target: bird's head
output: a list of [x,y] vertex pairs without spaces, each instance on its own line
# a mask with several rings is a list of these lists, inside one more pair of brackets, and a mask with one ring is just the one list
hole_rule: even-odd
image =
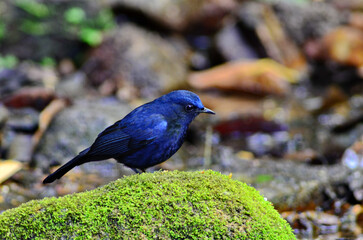
[[201,101],[199,97],[195,93],[185,90],[178,90],[171,92],[161,97],[162,100],[172,107],[172,110],[176,112],[179,117],[183,117],[191,121],[199,114],[202,113],[215,114],[213,111],[205,107],[204,106]]

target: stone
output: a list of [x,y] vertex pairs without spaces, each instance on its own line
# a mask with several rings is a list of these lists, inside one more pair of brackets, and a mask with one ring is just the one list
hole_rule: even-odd
[[291,240],[296,239],[291,228],[270,203],[254,189],[246,184],[232,179],[228,176],[210,170],[193,172],[166,171],[151,173],[137,174],[120,179],[105,186],[88,192],[78,193],[59,198],[48,198],[41,200],[28,202],[17,208],[3,212],[0,216],[0,235],[8,239],[13,238],[22,239],[39,238],[46,239],[53,238],[60,239],[67,238],[132,239],[150,238],[165,239],[217,239],[221,238],[234,239],[270,239]]
[[[44,169],[49,169],[50,165],[56,165],[63,164],[78,154],[78,153],[92,144],[98,134],[107,127],[124,117],[124,116],[132,110],[128,105],[122,104],[116,101],[112,102],[105,100],[93,100],[91,101],[83,100],[74,101],[74,105],[64,110],[58,114],[50,125],[40,142],[34,157],[35,165]],[[80,169],[94,171],[102,173],[102,167],[98,168],[91,164],[86,164]],[[106,165],[104,162],[104,169],[109,169]],[[107,176],[107,172],[103,174]]]
[[154,98],[159,96],[164,92],[184,86],[187,72],[186,49],[177,47],[169,41],[156,34],[140,28],[131,24],[123,24],[105,39],[103,43],[97,48],[86,62],[83,68],[92,84],[98,86],[108,81],[113,82],[118,89],[120,98],[131,99],[139,97],[150,98]]

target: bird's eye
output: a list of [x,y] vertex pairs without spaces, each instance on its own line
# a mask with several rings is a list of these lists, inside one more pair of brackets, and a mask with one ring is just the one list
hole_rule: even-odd
[[195,106],[193,105],[187,105],[185,108],[186,111],[189,112],[190,112],[195,109]]

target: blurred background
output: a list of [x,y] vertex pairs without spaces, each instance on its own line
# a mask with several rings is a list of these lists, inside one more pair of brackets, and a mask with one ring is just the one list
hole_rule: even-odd
[[190,171],[213,169],[256,187],[275,207],[292,226],[298,239],[363,239],[363,0],[329,0],[323,1],[295,0],[273,1],[211,0],[150,1],[146,0],[105,0],[101,1],[61,0],[1,0],[0,8],[0,212],[30,200],[88,190],[134,172],[112,160],[86,164],[74,169],[54,184],[44,186],[40,183],[44,177],[91,144],[99,132],[124,116],[132,109],[163,94],[176,89],[188,89],[200,95],[204,105],[216,112],[216,116],[200,116],[191,126],[184,146],[168,161],[147,171],[162,169]]

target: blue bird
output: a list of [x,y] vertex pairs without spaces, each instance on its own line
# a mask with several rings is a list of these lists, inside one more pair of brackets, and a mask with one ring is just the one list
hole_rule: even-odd
[[215,114],[211,109],[204,107],[199,97],[194,93],[184,90],[177,90],[162,96],[150,102],[136,108],[123,118],[107,128],[98,135],[94,143],[88,148],[82,151],[74,158],[62,166],[43,180],[44,184],[53,182],[61,177],[73,168],[87,162],[98,161],[113,158],[119,162],[139,173],[139,169],[144,172],[146,168],[156,165],[167,160],[180,148],[184,141],[187,129],[191,122],[201,113]]

